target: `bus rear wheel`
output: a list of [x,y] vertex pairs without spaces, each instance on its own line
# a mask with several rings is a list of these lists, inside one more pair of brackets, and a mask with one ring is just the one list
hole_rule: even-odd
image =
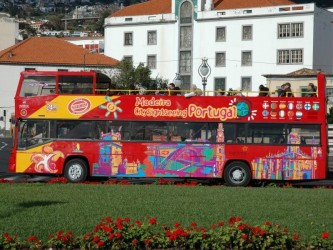
[[65,166],[64,173],[65,178],[70,182],[76,183],[77,182],[82,182],[86,180],[87,176],[87,168],[88,170],[87,163],[82,159],[72,159],[68,161]]
[[227,165],[224,171],[224,179],[225,183],[229,186],[247,186],[249,183],[251,179],[251,172],[249,167],[246,163],[239,161],[235,161]]

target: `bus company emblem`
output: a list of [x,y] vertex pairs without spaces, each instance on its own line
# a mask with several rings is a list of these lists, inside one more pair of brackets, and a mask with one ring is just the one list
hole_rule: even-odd
[[20,110],[21,117],[22,115],[23,117],[27,115],[27,110],[25,109],[24,109]]
[[88,99],[84,98],[77,98],[73,100],[68,104],[68,108],[69,112],[75,115],[81,115],[86,113],[90,109],[91,105],[90,101]]

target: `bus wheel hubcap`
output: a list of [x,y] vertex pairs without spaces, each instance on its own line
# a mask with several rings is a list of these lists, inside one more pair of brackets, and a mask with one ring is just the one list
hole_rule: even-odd
[[243,174],[241,170],[239,169],[238,169],[232,172],[232,179],[238,181],[242,180],[243,176]]
[[76,164],[76,165],[71,166],[69,170],[69,174],[70,178],[74,180],[79,178],[82,174],[82,169],[80,165]]

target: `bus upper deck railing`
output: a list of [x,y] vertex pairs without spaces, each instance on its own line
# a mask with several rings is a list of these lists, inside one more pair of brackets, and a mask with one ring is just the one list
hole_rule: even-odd
[[[201,90],[167,90],[169,89],[163,90],[156,90],[140,89],[136,90],[114,89],[96,89],[96,93],[100,94],[109,95],[161,95],[172,96],[176,95],[180,96],[185,95],[190,93],[194,93],[194,95],[200,96],[204,94]],[[264,93],[263,97],[278,97],[278,91],[249,91],[229,90],[223,91],[223,95],[220,91],[214,91],[206,90],[205,93],[208,96],[243,96],[250,97],[259,96]],[[296,97],[300,97],[305,96],[310,94],[313,95],[318,96],[318,92],[305,92],[294,91],[290,92],[286,92],[286,97],[292,95]]]

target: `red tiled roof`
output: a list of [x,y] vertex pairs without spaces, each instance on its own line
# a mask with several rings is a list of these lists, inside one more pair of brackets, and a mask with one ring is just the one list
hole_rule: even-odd
[[93,54],[89,54],[89,50],[83,48],[79,46],[70,43],[62,39],[50,37],[33,37],[25,40],[4,50],[0,51],[0,64],[32,64],[74,66],[91,66],[112,67],[117,65],[119,61],[113,58],[102,55],[97,53]]
[[215,0],[214,3],[214,7],[216,10],[229,9],[249,8],[262,7],[274,6],[285,5],[290,5],[295,4],[294,2],[287,0]]
[[[146,2],[131,5],[120,10],[112,14],[112,17],[127,16],[148,15],[159,14],[172,13],[171,7],[172,5],[171,0],[151,0]],[[295,4],[294,2],[287,0],[214,0],[214,10],[229,9],[247,8],[260,7],[274,6],[283,5],[288,5]]]
[[171,0],[152,0],[145,2],[132,5],[131,5],[120,10],[112,14],[112,17],[125,16],[149,15],[158,14],[162,14],[171,13]]

